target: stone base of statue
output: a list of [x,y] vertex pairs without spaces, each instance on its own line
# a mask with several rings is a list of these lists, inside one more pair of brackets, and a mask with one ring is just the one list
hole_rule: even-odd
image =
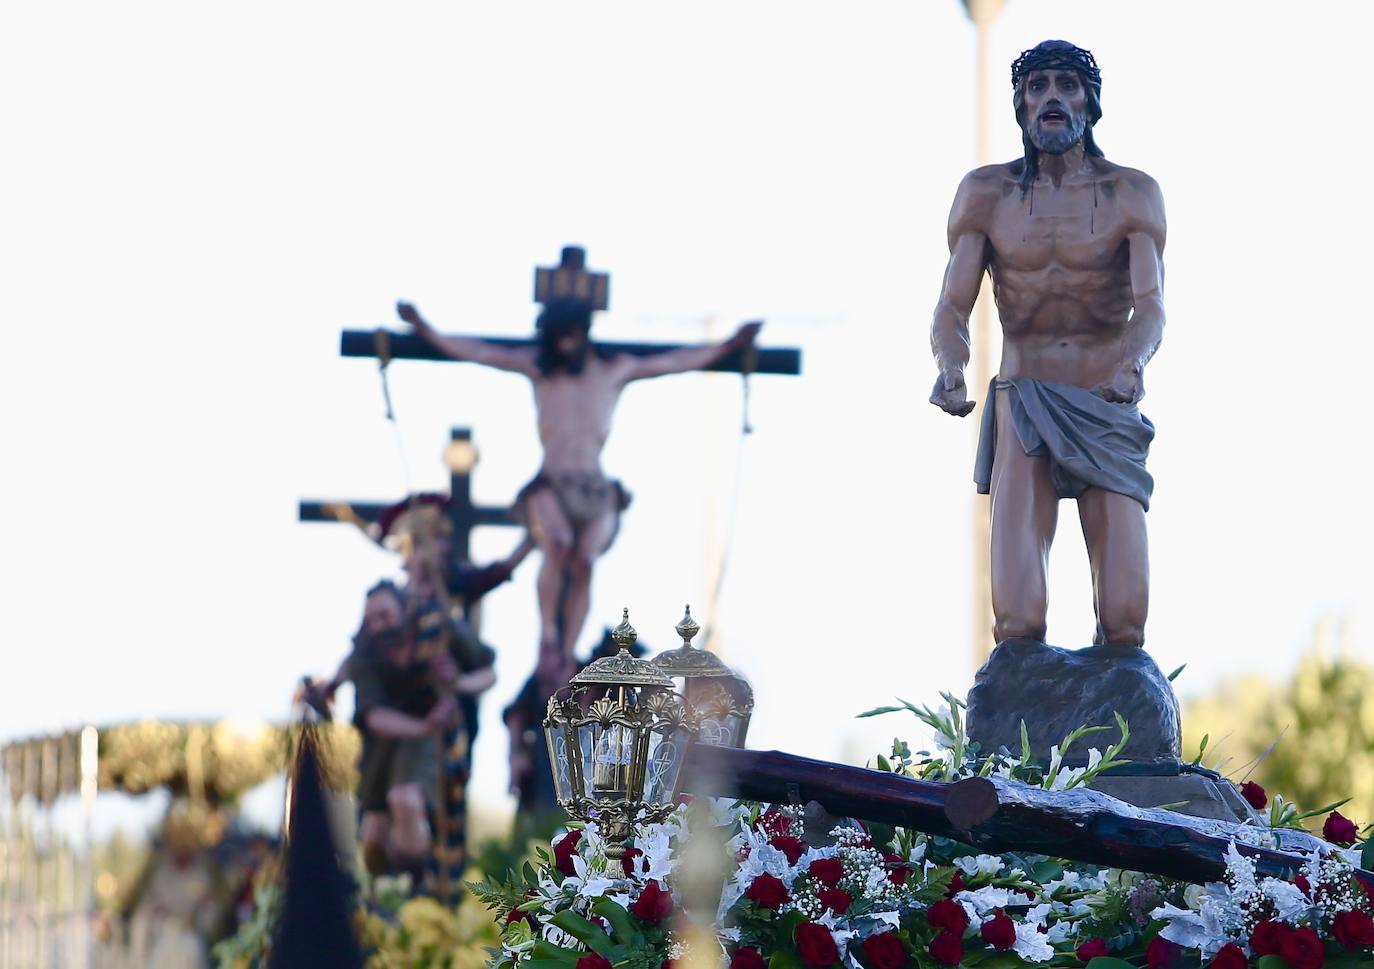
[[1112,732],[1083,739],[1068,755],[1070,765],[1083,761],[1090,745],[1102,749],[1116,737],[1115,712],[1128,722],[1131,736],[1121,756],[1133,762],[1128,774],[1099,777],[1093,787],[1142,808],[1185,803],[1176,810],[1197,816],[1224,820],[1249,819],[1249,808],[1230,782],[1190,771],[1180,763],[1181,729],[1179,706],[1167,677],[1145,650],[1137,647],[1099,646],[1070,651],[1033,640],[1013,639],[999,644],[977,675],[968,696],[967,733],[986,753],[1005,747],[1014,754],[1021,752],[1021,721],[1026,723],[1031,750],[1038,759],[1049,760],[1050,749],[1078,726],[1109,726]]

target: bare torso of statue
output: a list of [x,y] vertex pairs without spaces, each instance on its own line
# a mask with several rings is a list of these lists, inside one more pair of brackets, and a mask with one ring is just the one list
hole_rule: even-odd
[[543,448],[543,469],[548,472],[600,472],[600,457],[610,433],[614,412],[627,380],[631,359],[622,355],[604,359],[591,352],[580,374],[557,373],[532,379],[539,435]]
[[1076,497],[1093,572],[1098,644],[1142,645],[1148,598],[1148,566],[1144,515],[1152,483],[1143,463],[1154,428],[1135,409],[1144,392],[1143,373],[1163,334],[1162,253],[1166,231],[1162,199],[1156,183],[1142,172],[1107,162],[1092,140],[1092,125],[1100,116],[1100,76],[1090,54],[1060,40],[1029,50],[1013,69],[1018,120],[1025,131],[1026,157],[1017,162],[986,166],[969,173],[959,187],[949,220],[950,260],[931,329],[932,348],[941,372],[930,401],[956,417],[974,410],[962,375],[969,358],[968,322],[984,271],[989,273],[1004,336],[1001,364],[984,419],[977,475],[979,489],[992,495],[992,593],[996,640],[1044,638],[1046,631],[1046,565],[1060,498]]

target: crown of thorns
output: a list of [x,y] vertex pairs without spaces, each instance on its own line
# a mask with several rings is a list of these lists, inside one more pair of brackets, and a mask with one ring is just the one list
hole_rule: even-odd
[[1011,80],[1014,88],[1018,86],[1023,78],[1032,71],[1043,70],[1074,70],[1082,73],[1093,87],[1101,89],[1101,74],[1094,57],[1090,51],[1075,46],[1066,42],[1046,42],[1034,48],[1023,51],[1013,63],[1011,69]]

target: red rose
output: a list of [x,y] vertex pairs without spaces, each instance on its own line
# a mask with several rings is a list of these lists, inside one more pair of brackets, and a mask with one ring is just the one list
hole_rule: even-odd
[[1076,950],[1076,957],[1085,964],[1094,958],[1108,955],[1108,946],[1105,939],[1099,937],[1079,945]]
[[757,949],[750,947],[741,947],[735,951],[730,964],[730,969],[767,969],[767,963]]
[[839,961],[839,953],[830,930],[824,926],[813,922],[804,922],[796,927],[795,938],[802,963],[809,969],[827,969]]
[[1284,938],[1279,955],[1294,969],[1320,969],[1324,961],[1325,953],[1324,945],[1317,932],[1310,928],[1296,928]]
[[871,936],[863,940],[862,947],[869,961],[875,969],[901,969],[908,964],[908,955],[896,932],[889,931]]
[[554,845],[555,867],[566,876],[574,876],[575,870],[572,859],[583,832],[579,829],[570,831]]
[[1268,804],[1267,793],[1263,787],[1253,781],[1247,781],[1241,785],[1240,792],[1249,805],[1256,810],[1263,810]]
[[831,910],[837,915],[842,915],[846,912],[854,900],[851,894],[837,887],[824,887],[818,893],[818,898],[822,904]]
[[1332,928],[1335,938],[1348,949],[1353,950],[1359,947],[1374,945],[1374,921],[1368,913],[1362,910],[1355,909],[1338,913],[1335,917]]
[[1330,842],[1342,845],[1349,845],[1355,842],[1358,836],[1357,828],[1353,822],[1336,811],[1332,811],[1326,820],[1323,827],[1323,837]]
[[745,897],[755,902],[759,907],[767,909],[776,909],[790,900],[790,895],[784,883],[773,875],[766,873],[760,873],[753,881],[745,893]]
[[1284,923],[1271,920],[1258,922],[1254,927],[1249,942],[1252,951],[1256,957],[1279,953],[1285,938],[1292,931],[1290,927]]
[[784,815],[777,808],[770,808],[755,821],[755,829],[761,831],[770,836],[781,834],[790,834],[792,824],[791,819]]
[[613,969],[612,963],[603,956],[597,953],[589,951],[580,957],[575,964],[575,969]]
[[1146,950],[1146,958],[1148,969],[1166,969],[1177,962],[1181,951],[1181,947],[1157,934],[1148,944]]
[[1305,876],[1300,874],[1295,877],[1292,883],[1306,895],[1311,897],[1312,893],[1312,889],[1309,881]]
[[844,876],[843,863],[837,857],[813,860],[808,867],[807,871],[810,877],[821,884],[834,887]]
[[1004,951],[1012,947],[1016,939],[1015,924],[1011,918],[1007,916],[1002,908],[996,908],[993,918],[981,924],[980,932],[983,939],[994,948],[1000,951]]
[[662,961],[660,965],[660,969],[676,969],[677,965],[677,959],[667,958]]
[[1220,949],[1208,965],[1208,969],[1248,969],[1248,958],[1241,947],[1234,943],[1228,943]]
[[950,882],[945,897],[950,898],[962,891],[966,890],[966,885],[961,872],[956,870]]
[[644,855],[641,850],[633,847],[625,848],[625,853],[621,859],[621,865],[625,877],[632,877],[634,870],[634,860]]
[[769,844],[781,851],[787,857],[788,863],[794,865],[805,851],[807,846],[801,839],[789,834],[775,834],[769,840]]
[[946,930],[939,933],[931,943],[929,949],[931,956],[940,963],[951,966],[957,966],[962,960],[964,952],[963,942],[960,934]]
[[629,910],[631,914],[642,921],[657,924],[671,914],[673,906],[671,893],[663,889],[656,879],[647,884],[637,899],[630,905]]
[[538,930],[538,925],[532,913],[530,912],[523,912],[517,907],[513,907],[507,914],[504,924],[509,925],[521,920],[526,921],[532,930]]
[[892,883],[900,886],[905,885],[911,870],[899,855],[884,852],[883,859],[889,864],[888,878]]
[[969,916],[962,905],[950,899],[942,899],[930,905],[927,911],[927,920],[932,927],[948,930],[961,937],[969,923]]

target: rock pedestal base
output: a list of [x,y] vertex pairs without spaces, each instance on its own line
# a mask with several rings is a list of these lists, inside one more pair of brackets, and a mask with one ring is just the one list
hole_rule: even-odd
[[1069,754],[1085,757],[1088,745],[1102,749],[1116,739],[1114,712],[1127,720],[1131,735],[1122,756],[1137,762],[1180,757],[1181,733],[1179,706],[1167,678],[1143,648],[1098,646],[1072,651],[1029,640],[1008,640],[998,645],[977,675],[968,696],[967,727],[970,738],[979,742],[985,754],[1004,746],[1013,753],[1021,751],[1020,724],[1026,722],[1032,752],[1038,759],[1049,760],[1050,748],[1079,726],[1110,726],[1112,732],[1093,736]]

